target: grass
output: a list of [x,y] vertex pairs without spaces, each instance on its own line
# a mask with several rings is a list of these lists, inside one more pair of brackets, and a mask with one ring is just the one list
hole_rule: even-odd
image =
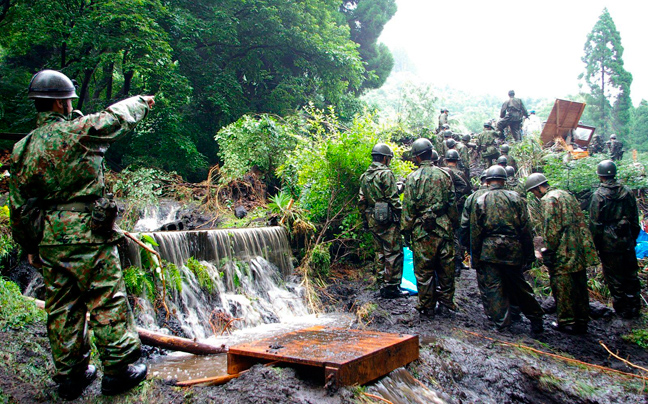
[[623,336],[623,339],[627,341],[635,344],[644,349],[648,350],[648,329],[645,328],[641,329],[634,329],[628,334]]

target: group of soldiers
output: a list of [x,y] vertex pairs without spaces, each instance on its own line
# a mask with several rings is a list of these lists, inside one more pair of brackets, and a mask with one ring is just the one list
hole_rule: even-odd
[[[476,139],[485,169],[480,176],[481,186],[473,191],[465,158],[448,137],[436,147],[444,153],[441,159],[430,139],[420,138],[412,143],[409,158],[419,167],[400,184],[388,166],[395,155],[387,143],[376,144],[372,151],[372,164],[360,179],[360,209],[364,214],[365,224],[374,238],[380,275],[380,296],[387,299],[403,296],[399,287],[402,278],[403,244],[412,248],[418,295],[418,311],[422,317],[451,316],[456,307],[454,301],[455,279],[464,269],[464,251],[469,252],[471,267],[477,271],[477,280],[485,313],[499,330],[507,329],[520,311],[530,320],[532,333],[544,332],[543,311],[523,273],[539,258],[549,272],[551,289],[556,303],[557,321],[552,327],[565,333],[580,334],[587,332],[589,317],[589,304],[586,269],[601,263],[605,280],[610,290],[615,311],[623,318],[639,317],[641,308],[637,261],[634,252],[635,240],[640,231],[636,200],[627,187],[616,181],[616,164],[610,160],[602,161],[596,169],[601,183],[591,199],[588,224],[577,200],[569,192],[551,187],[543,173],[533,173],[523,181],[516,179],[508,144],[498,145],[498,135],[491,123],[486,123],[484,131]],[[540,207],[541,216],[531,221],[527,199]],[[535,250],[534,236],[541,236],[544,246],[538,255]]]
[[608,141],[604,142],[600,135],[598,133],[594,133],[591,138],[589,143],[588,150],[590,155],[607,152],[610,156],[613,161],[621,160],[623,158],[624,150],[623,144],[618,139],[616,134],[611,134]]

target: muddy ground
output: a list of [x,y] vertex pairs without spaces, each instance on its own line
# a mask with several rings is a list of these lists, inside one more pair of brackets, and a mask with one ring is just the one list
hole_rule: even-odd
[[[633,329],[646,328],[646,317],[634,320],[622,320],[610,310],[598,303],[592,304],[596,318],[590,324],[590,332],[583,336],[570,336],[551,329],[548,324],[555,319],[555,314],[546,315],[544,335],[532,338],[529,333],[529,323],[524,317],[507,332],[495,332],[483,313],[474,270],[465,270],[457,281],[456,300],[458,311],[449,317],[437,316],[434,320],[420,319],[415,309],[416,297],[388,300],[379,299],[370,278],[349,280],[349,272],[334,274],[335,281],[322,292],[322,302],[330,310],[357,312],[355,328],[420,335],[420,359],[388,377],[364,387],[343,388],[335,391],[322,387],[321,382],[289,368],[273,368],[258,366],[223,386],[179,388],[158,380],[150,380],[132,392],[115,398],[102,397],[100,393],[100,381],[95,381],[77,402],[90,403],[230,403],[234,404],[293,403],[297,404],[380,403],[428,403],[437,402],[462,403],[648,403],[646,384],[642,380],[597,370],[585,365],[572,364],[548,355],[532,352],[520,345],[625,372],[639,372],[610,357],[598,342],[603,341],[612,351],[638,365],[648,368],[648,352],[621,338]],[[55,384],[47,376],[52,370],[44,324],[37,324],[24,329],[4,330],[0,335],[3,342],[0,351],[0,403],[3,395],[8,402],[29,403],[58,402]],[[546,307],[552,306],[549,298],[542,301]]]

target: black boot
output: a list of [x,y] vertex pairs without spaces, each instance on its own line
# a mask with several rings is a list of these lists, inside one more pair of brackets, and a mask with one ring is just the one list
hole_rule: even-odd
[[532,334],[542,334],[544,331],[544,326],[543,321],[540,317],[540,319],[529,319],[531,323],[531,330]]
[[137,365],[130,365],[114,375],[104,375],[102,382],[102,394],[110,396],[119,394],[131,389],[141,383],[147,377],[147,366],[144,364],[139,364]]
[[400,288],[399,286],[393,285],[387,285],[389,286],[385,286],[380,289],[380,296],[385,299],[392,299],[399,298],[407,296],[407,294],[403,293]]
[[58,395],[64,400],[74,400],[80,396],[81,396],[86,387],[92,383],[96,379],[97,373],[97,368],[93,365],[88,365],[88,366],[84,373],[76,376],[71,376],[59,384]]

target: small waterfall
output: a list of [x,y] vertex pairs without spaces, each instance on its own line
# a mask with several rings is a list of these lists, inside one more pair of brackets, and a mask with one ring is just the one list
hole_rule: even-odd
[[[176,265],[180,270],[182,281],[181,291],[168,295],[170,309],[185,334],[191,338],[205,339],[221,331],[224,325],[214,320],[230,317],[238,319],[233,324],[235,328],[253,327],[257,325],[284,321],[294,317],[308,314],[299,287],[290,281],[293,269],[291,261],[292,255],[285,230],[280,227],[144,233],[153,237],[158,245],[156,249],[164,259]],[[187,265],[190,258],[197,259],[204,267],[214,288],[210,291],[205,290],[196,275]],[[156,328],[155,314],[149,301],[138,305],[139,311],[138,320],[148,328]],[[141,266],[140,247],[129,240],[124,260],[124,266]]]

